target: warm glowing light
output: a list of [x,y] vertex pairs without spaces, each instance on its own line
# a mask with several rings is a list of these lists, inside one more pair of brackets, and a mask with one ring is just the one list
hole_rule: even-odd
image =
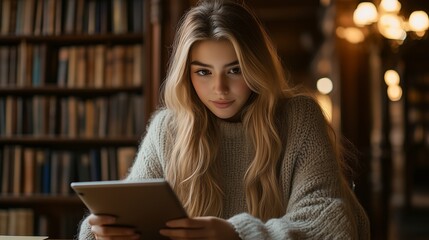
[[404,41],[405,40],[407,35],[406,36],[406,31],[400,28],[387,28],[383,31],[381,31],[381,34],[385,37],[389,39],[396,40]]
[[333,85],[332,81],[328,78],[322,78],[317,81],[317,87],[318,91],[322,93],[323,94],[329,94],[333,89]]
[[389,86],[398,85],[400,81],[400,77],[398,73],[394,70],[387,70],[384,75],[384,79],[386,84]]
[[377,10],[374,4],[370,2],[363,2],[358,5],[353,14],[353,20],[355,24],[359,26],[368,25],[377,21],[377,19],[378,15]]
[[416,36],[420,38],[421,38],[425,35],[425,31],[418,31],[420,32],[415,32]]
[[387,12],[398,13],[400,11],[401,7],[401,5],[399,1],[395,0],[382,0],[380,4],[380,9],[381,7],[382,11]]
[[[401,7],[399,0],[385,0],[375,1],[376,2],[381,2],[377,8],[372,2],[373,1],[365,0],[368,1],[359,3],[353,13],[353,20],[356,26],[361,27],[377,23],[378,30],[381,35],[388,39],[395,40],[395,43],[401,45],[407,37],[407,32],[413,31],[413,36],[419,39],[423,38],[429,28],[429,19],[428,14],[424,11],[414,11],[410,16],[408,20],[403,17],[400,13]],[[347,40],[352,43],[358,43],[363,41],[365,37],[362,32],[359,32],[354,29],[348,28],[342,29],[341,33],[337,27],[337,35]]]
[[383,14],[380,18],[378,22],[378,28],[381,34],[385,37],[389,39],[398,40],[405,40],[406,36],[406,32],[405,31],[402,27],[401,20],[398,15],[392,14]]
[[387,28],[382,31],[380,31],[381,34],[388,39],[404,41],[407,35],[406,36],[406,31],[400,28]]
[[416,11],[412,12],[409,18],[409,25],[411,30],[413,31],[420,32],[425,31],[428,29],[429,25],[429,20],[428,15],[426,12],[422,11]]
[[320,3],[324,6],[329,6],[331,4],[331,0],[320,0]]
[[329,95],[320,94],[316,94],[316,98],[324,114],[329,122],[332,122],[333,106],[331,98],[330,99]]
[[400,19],[397,15],[393,14],[382,14],[380,18],[379,23],[378,25],[383,28],[401,28],[401,23]]
[[338,37],[345,39],[351,43],[359,43],[364,41],[365,37],[363,33],[360,29],[353,27],[349,27],[345,28],[341,27],[339,27],[336,29],[336,33]]
[[392,101],[397,101],[401,99],[402,95],[402,88],[400,86],[396,85],[390,85],[387,90],[388,98]]

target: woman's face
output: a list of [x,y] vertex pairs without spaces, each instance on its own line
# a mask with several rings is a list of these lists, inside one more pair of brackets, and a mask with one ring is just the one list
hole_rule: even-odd
[[190,73],[192,84],[199,98],[204,104],[213,114],[222,119],[234,121],[239,120],[239,114],[241,110],[246,103],[251,93],[251,91],[244,80],[235,50],[232,44],[227,40],[205,40],[194,43],[191,49],[190,56]]

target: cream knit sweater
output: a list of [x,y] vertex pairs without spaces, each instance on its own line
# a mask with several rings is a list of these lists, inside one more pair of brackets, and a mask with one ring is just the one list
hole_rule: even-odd
[[[369,239],[369,224],[366,214],[350,190],[340,183],[340,171],[331,148],[324,123],[323,116],[316,102],[306,97],[296,97],[286,102],[283,134],[286,134],[285,151],[280,167],[280,184],[287,208],[283,217],[269,220],[264,222],[246,213],[247,209],[243,184],[243,176],[252,159],[252,147],[246,139],[242,124],[223,121],[219,121],[222,138],[220,149],[220,156],[222,160],[224,187],[223,192],[225,193],[223,218],[230,222],[243,240],[284,239]],[[126,180],[137,180],[145,178],[164,178],[165,160],[165,153],[169,145],[166,136],[168,129],[169,110],[160,110],[152,119],[145,137],[142,142],[134,164]],[[85,219],[81,225],[79,239],[94,239],[89,225]]]

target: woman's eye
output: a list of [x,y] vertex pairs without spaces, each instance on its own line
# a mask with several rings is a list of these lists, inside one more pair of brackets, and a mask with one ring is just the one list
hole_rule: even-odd
[[196,73],[201,76],[205,76],[210,74],[210,71],[206,70],[198,70],[194,73]]
[[229,73],[236,74],[241,74],[241,69],[239,67],[235,67],[235,68],[230,69]]

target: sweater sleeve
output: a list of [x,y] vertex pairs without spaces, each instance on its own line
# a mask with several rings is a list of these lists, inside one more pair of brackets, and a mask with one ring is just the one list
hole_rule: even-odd
[[[156,113],[151,120],[146,133],[141,143],[136,157],[128,175],[123,181],[136,181],[149,178],[163,178],[163,151],[165,148],[165,139],[166,123],[167,109]],[[95,239],[91,231],[91,227],[88,222],[88,213],[83,219],[80,225],[79,230],[78,239],[87,240]]]
[[[243,240],[258,239],[274,239],[278,240],[289,239],[369,239],[368,221],[363,210],[340,176],[340,169],[335,159],[335,155],[328,136],[326,123],[318,105],[312,100],[302,97],[289,103],[288,118],[288,141],[286,152],[282,163],[281,178],[283,186],[290,186],[290,191],[284,191],[286,211],[284,216],[264,222],[246,213],[242,213],[233,217],[228,220],[233,226]],[[283,176],[289,174],[290,178]]]

